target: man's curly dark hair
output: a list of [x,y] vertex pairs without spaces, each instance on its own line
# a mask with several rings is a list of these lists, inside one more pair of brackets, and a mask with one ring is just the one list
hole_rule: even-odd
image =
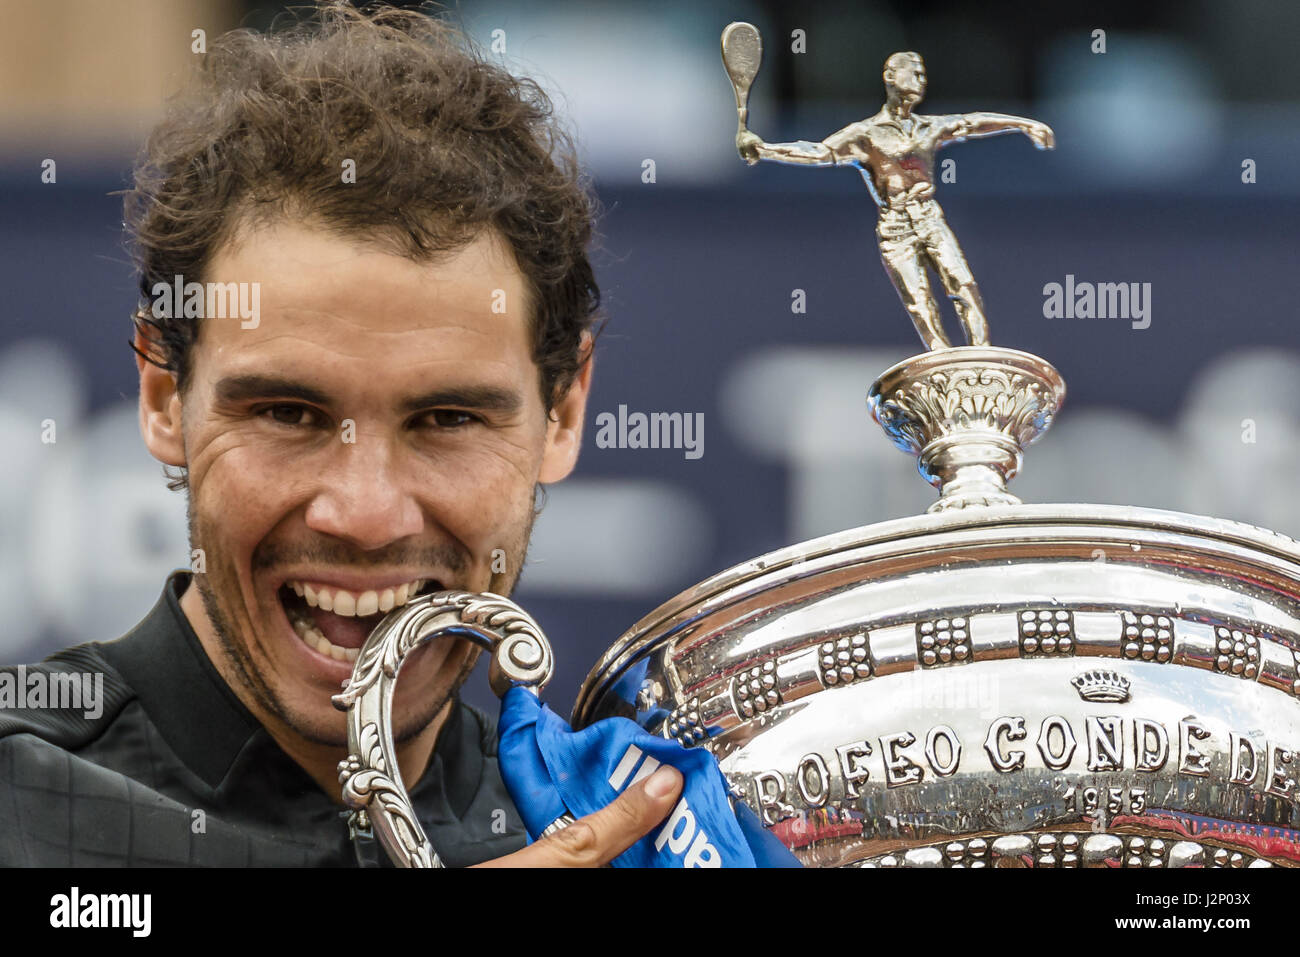
[[[431,261],[472,241],[483,228],[495,228],[509,245],[527,282],[533,351],[548,412],[571,382],[581,363],[581,337],[594,323],[601,297],[586,253],[598,207],[569,134],[555,118],[551,102],[539,85],[489,61],[459,29],[421,11],[333,2],[266,34],[245,28],[226,33],[211,43],[191,84],[170,101],[165,118],[151,133],[134,168],[134,187],[124,192],[125,223],[143,297],[149,302],[155,283],[171,284],[176,274],[199,282],[215,251],[244,225],[297,216],[342,234],[376,241],[415,261]],[[148,344],[143,357],[174,374],[183,393],[199,326],[192,318],[155,318],[147,306],[133,320]],[[355,161],[355,183],[343,183],[343,160]]]

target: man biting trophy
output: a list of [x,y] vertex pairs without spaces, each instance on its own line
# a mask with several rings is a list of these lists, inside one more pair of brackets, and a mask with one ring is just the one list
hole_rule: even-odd
[[[141,433],[151,454],[173,470],[187,495],[193,570],[170,577],[155,608],[123,639],[71,647],[32,669],[54,680],[86,671],[104,675],[102,715],[24,707],[0,712],[0,863],[8,865],[352,865],[387,860],[374,841],[355,833],[341,804],[337,765],[347,755],[346,717],[331,704],[376,622],[425,593],[446,590],[509,593],[521,570],[541,485],[565,479],[577,460],[590,381],[599,291],[586,253],[594,212],[569,141],[540,88],[477,55],[453,29],[423,14],[386,8],[365,14],[339,2],[281,33],[238,30],[210,43],[196,80],[152,133],[138,162],[125,207],[144,300],[135,319]],[[395,758],[423,825],[448,864],[601,865],[613,859],[667,817],[683,785],[670,765],[642,777],[607,806],[527,848],[521,819],[501,781],[494,724],[456,696],[480,650],[463,638],[421,648],[408,659],[392,709]],[[258,321],[204,317],[157,298],[178,283],[259,288]]]

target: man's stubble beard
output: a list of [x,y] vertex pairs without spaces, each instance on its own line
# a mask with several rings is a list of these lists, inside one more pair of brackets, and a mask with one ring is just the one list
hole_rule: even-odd
[[[256,666],[246,647],[235,638],[237,630],[222,605],[205,572],[191,574],[223,655],[239,683],[264,711],[307,741],[324,746],[346,748],[348,744],[346,731],[336,734],[322,732],[303,721],[297,721]],[[431,704],[405,722],[398,723],[398,716],[394,713],[392,730],[394,744],[402,744],[414,738],[430,724],[458,692],[475,667],[482,649],[474,645],[453,681],[444,694],[430,699]],[[505,572],[493,572],[487,590],[508,597],[513,591],[521,576],[533,528],[545,502],[544,488],[535,486],[534,499],[517,551],[520,559],[516,562],[507,561]],[[186,486],[187,526],[191,554],[202,548],[192,491]],[[465,643],[465,639],[458,639],[455,644]],[[419,656],[418,648],[411,656]],[[455,654],[455,645],[449,653]]]

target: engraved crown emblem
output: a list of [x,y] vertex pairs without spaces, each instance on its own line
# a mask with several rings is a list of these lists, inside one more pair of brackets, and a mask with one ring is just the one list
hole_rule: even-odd
[[1128,678],[1116,672],[1108,670],[1090,670],[1072,678],[1071,682],[1083,700],[1097,702],[1127,702],[1130,698],[1130,682]]

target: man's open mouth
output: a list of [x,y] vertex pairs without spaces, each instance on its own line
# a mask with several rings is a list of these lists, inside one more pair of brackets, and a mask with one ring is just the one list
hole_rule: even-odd
[[416,579],[395,587],[357,592],[330,585],[301,580],[286,581],[279,591],[279,596],[293,630],[304,643],[322,655],[341,661],[354,662],[364,641],[388,612],[404,605],[419,594],[440,590],[441,584],[427,579]]

